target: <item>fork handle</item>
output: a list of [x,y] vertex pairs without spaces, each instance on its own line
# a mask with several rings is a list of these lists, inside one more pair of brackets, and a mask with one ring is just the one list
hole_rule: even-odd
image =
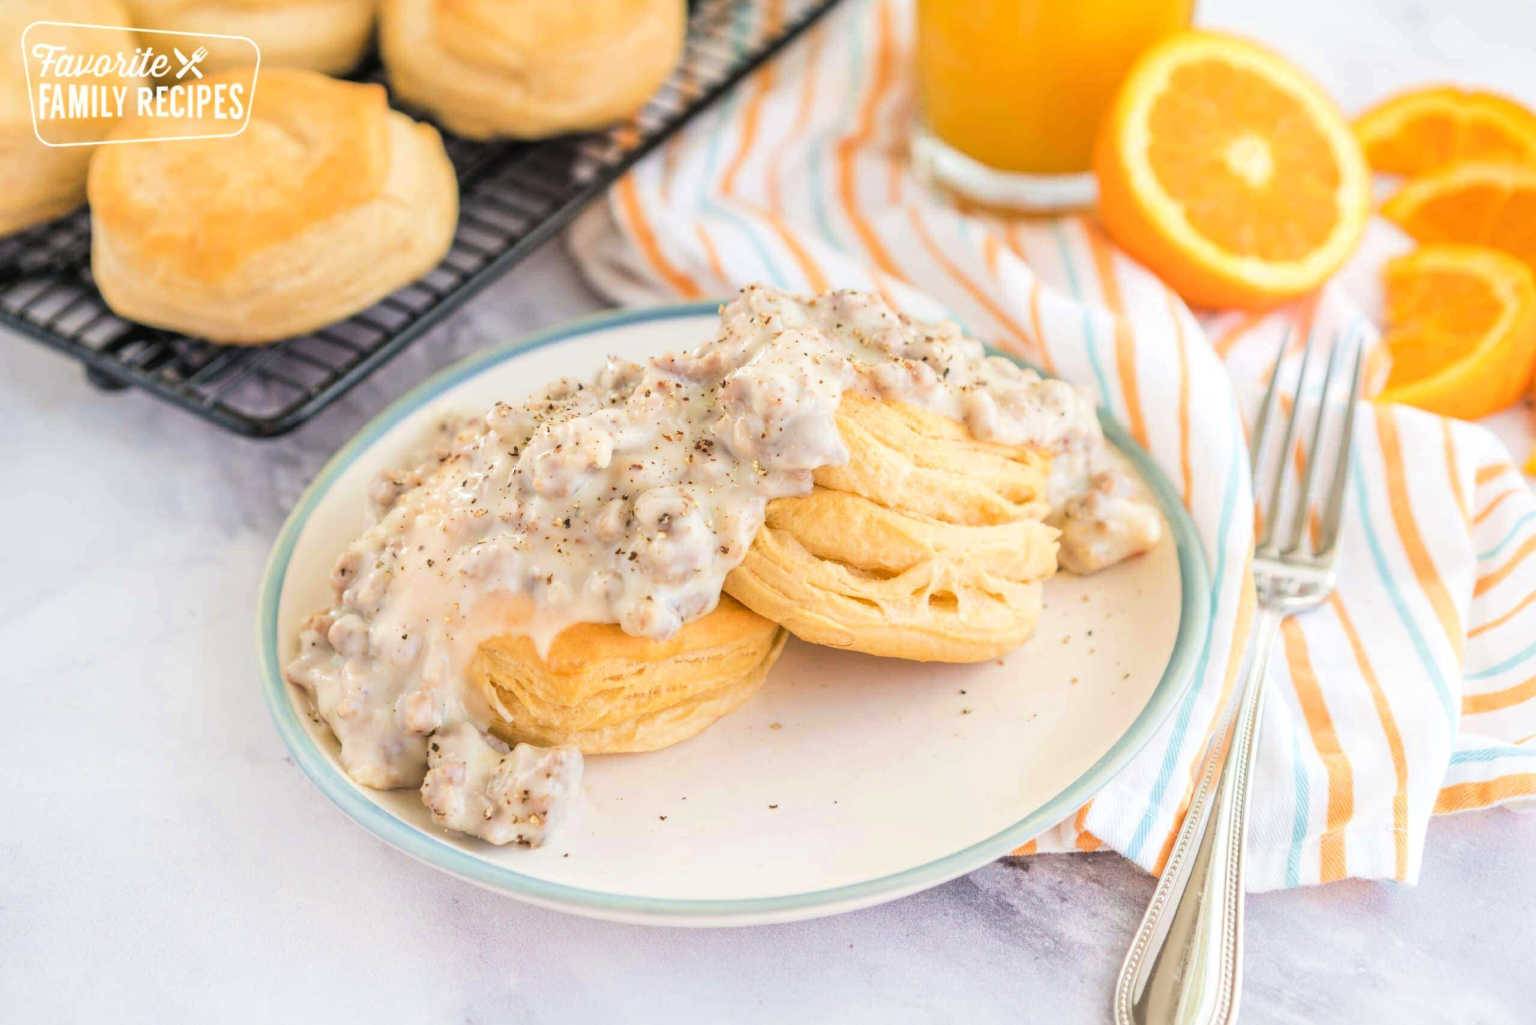
[[1201,778],[1150,903],[1120,971],[1114,998],[1115,1025],[1227,1025],[1235,1021],[1241,986],[1243,911],[1244,844],[1251,786],[1264,695],[1265,671],[1282,617],[1271,610],[1260,609],[1236,712],[1229,717],[1220,736],[1226,743],[1212,743],[1205,757]]

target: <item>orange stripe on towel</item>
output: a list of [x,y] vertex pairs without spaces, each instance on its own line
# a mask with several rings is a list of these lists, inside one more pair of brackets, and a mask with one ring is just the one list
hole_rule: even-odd
[[1136,352],[1134,338],[1130,322],[1125,313],[1123,298],[1113,260],[1113,253],[1105,237],[1087,221],[1082,221],[1082,229],[1089,243],[1090,251],[1104,301],[1114,316],[1115,349],[1117,370],[1126,405],[1128,426],[1134,438],[1145,447],[1149,443],[1142,407],[1135,358]]
[[1029,342],[1028,335],[1020,325],[981,288],[965,274],[960,267],[948,259],[927,230],[916,207],[907,207],[909,219],[920,241],[931,258],[974,300],[1009,332],[1020,347],[1027,349]]
[[1182,500],[1187,509],[1191,507],[1193,487],[1192,457],[1191,452],[1192,436],[1190,412],[1190,376],[1187,343],[1179,301],[1171,290],[1167,296],[1167,304],[1174,329],[1179,368],[1178,420],[1180,461],[1182,482]]
[[1478,513],[1473,521],[1474,526],[1480,525],[1506,500],[1513,495],[1526,492],[1526,488],[1511,488],[1500,493]]
[[1392,802],[1392,815],[1395,849],[1395,878],[1401,880],[1407,877],[1407,861],[1408,799],[1407,795],[1408,767],[1403,738],[1382,686],[1352,620],[1338,592],[1330,593],[1329,602],[1339,621],[1362,677],[1366,682],[1389,749],[1395,777],[1395,787]]
[[1098,850],[1103,846],[1103,842],[1086,828],[1085,824],[1087,816],[1092,806],[1091,799],[1080,808],[1074,820],[1074,826],[1078,832],[1075,842],[1076,849],[1085,852],[1090,852]]
[[[750,155],[755,143],[764,104],[775,83],[777,63],[769,60],[753,77],[747,101],[742,107],[740,135],[737,147],[720,180],[721,193],[728,196],[735,192],[736,180]],[[781,17],[778,3],[769,4],[765,17],[764,32],[769,35],[776,35]]]
[[[1204,766],[1206,743],[1200,747],[1201,755],[1194,760],[1185,792],[1153,869],[1153,875],[1161,875],[1183,822]],[[1246,643],[1238,642],[1231,645],[1223,679],[1222,689],[1203,735],[1208,743],[1221,722],[1221,717],[1227,705],[1247,649]],[[1249,635],[1253,617],[1256,610],[1256,596],[1252,570],[1252,554],[1244,566],[1242,591],[1233,629],[1232,637],[1246,639]]]
[[1479,578],[1474,588],[1474,596],[1479,597],[1500,584],[1518,569],[1536,550],[1536,535],[1527,540],[1503,566],[1489,574]]
[[1470,508],[1461,482],[1450,418],[1441,418],[1444,456],[1451,489],[1464,523],[1471,523]]
[[1214,340],[1213,347],[1218,355],[1224,359],[1245,335],[1254,328],[1266,320],[1268,313],[1252,313],[1243,316]]
[[1322,693],[1300,624],[1295,618],[1286,618],[1281,625],[1285,655],[1294,689],[1315,748],[1324,766],[1327,780],[1326,830],[1320,838],[1320,880],[1324,882],[1340,879],[1347,875],[1347,858],[1345,830],[1353,815],[1354,805],[1352,767],[1343,749]]
[[1441,814],[1483,808],[1513,798],[1536,794],[1536,773],[1519,773],[1483,781],[1456,784],[1442,788],[1437,797],[1434,813]]
[[1478,471],[1478,476],[1473,477],[1480,488],[1497,476],[1501,476],[1515,468],[1506,463],[1496,463],[1491,466],[1482,467]]
[[[827,291],[829,287],[825,274],[783,219],[778,163],[791,148],[791,141],[803,130],[810,108],[803,103],[800,115],[787,136],[779,142],[766,173],[767,189],[772,209],[764,209],[739,199],[736,194],[738,179],[757,142],[763,107],[776,82],[776,65],[770,61],[752,80],[752,89],[743,108],[740,137],[737,148],[720,180],[721,195],[736,201],[764,220],[784,244],[813,292]],[[770,5],[764,28],[770,34],[776,33],[781,19],[780,4],[776,2]]]
[[1405,553],[1420,586],[1436,615],[1459,663],[1462,657],[1463,633],[1459,614],[1424,542],[1411,506],[1407,485],[1407,473],[1393,407],[1373,405],[1378,437],[1383,457],[1386,487],[1390,512]]
[[988,273],[994,278],[1000,277],[1000,255],[1003,248],[1003,244],[995,233],[989,230],[983,233],[983,249],[984,259]]
[[621,209],[630,224],[633,235],[643,254],[659,274],[673,289],[686,298],[698,299],[704,295],[703,290],[691,277],[670,262],[662,252],[655,233],[642,208],[632,174],[623,176],[616,187]]
[[819,264],[793,231],[777,212],[765,211],[769,224],[784,243],[806,279],[811,291],[818,293],[828,291],[831,286],[827,277]]
[[856,157],[861,150],[866,148],[874,133],[876,113],[884,96],[894,81],[896,72],[891,8],[887,4],[877,7],[877,32],[874,80],[860,107],[854,132],[838,141],[836,149],[839,193],[842,206],[855,232],[879,269],[892,277],[900,279],[902,275],[883,243],[861,210],[857,196]]
[[1315,292],[1297,301],[1292,307],[1291,316],[1296,329],[1289,346],[1289,351],[1298,352],[1305,347],[1309,340],[1315,324],[1321,293]]
[[1032,280],[1029,300],[1030,328],[1035,341],[1035,348],[1043,370],[1050,375],[1056,375],[1055,367],[1042,326],[1040,304],[1042,289],[1038,276],[1032,276]]
[[781,189],[782,164],[787,154],[795,152],[806,129],[812,112],[819,60],[825,24],[820,23],[806,42],[807,54],[800,99],[794,120],[785,136],[775,144],[775,153],[767,172],[767,191],[770,208],[764,214],[795,260],[813,292],[822,292],[830,289],[829,279],[817,261],[784,219],[785,206]]
[[[670,199],[675,178],[676,166],[686,133],[678,132],[667,140],[662,151],[661,186],[660,190],[663,199]],[[681,62],[677,87],[680,104],[686,106],[699,96],[702,90],[692,61]]]
[[724,267],[718,250],[703,224],[699,222],[696,226],[696,234],[705,252],[706,258],[712,273],[720,282],[722,286],[722,291],[729,292],[734,286]]
[[[1321,531],[1321,521],[1320,514],[1316,507],[1309,504],[1307,512],[1307,532],[1314,550],[1319,546]],[[1305,480],[1307,471],[1307,459],[1303,441],[1299,438],[1295,443],[1293,458],[1298,482]],[[1285,415],[1289,417],[1293,413],[1294,401],[1290,396],[1280,394],[1279,400]]]
[[1480,468],[1475,474],[1475,482],[1478,486],[1482,486],[1492,480],[1511,470],[1512,466],[1506,463],[1500,463]]
[[1483,633],[1496,628],[1507,622],[1536,602],[1536,591],[1533,591],[1508,611],[1495,619],[1479,625],[1470,631],[1468,637],[1475,637]]
[[1462,714],[1467,715],[1485,713],[1498,711],[1521,704],[1536,697],[1536,676],[1519,684],[1497,691],[1463,695]]

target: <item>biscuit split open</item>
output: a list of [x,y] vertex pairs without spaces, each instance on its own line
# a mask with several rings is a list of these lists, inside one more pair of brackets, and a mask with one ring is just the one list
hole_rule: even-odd
[[1032,449],[977,441],[958,422],[911,406],[845,395],[838,410],[838,427],[851,456],[847,464],[817,470],[811,495],[775,500],[743,563],[726,578],[725,590],[743,604],[809,642],[876,655],[923,661],[972,662],[998,657],[1031,637],[1042,609],[1042,583],[1057,569],[1057,530],[1044,522],[1048,457]]

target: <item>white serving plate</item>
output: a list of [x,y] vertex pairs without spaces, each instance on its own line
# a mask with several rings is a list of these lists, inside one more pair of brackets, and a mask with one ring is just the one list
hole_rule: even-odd
[[585,809],[571,830],[540,850],[497,848],[435,827],[413,791],[376,792],[353,783],[340,768],[330,731],[310,718],[306,696],[281,679],[303,617],[329,603],[329,569],[340,550],[364,527],[365,486],[444,411],[484,409],[497,399],[517,399],[556,375],[589,375],[609,353],[633,359],[705,341],[716,329],[716,306],[700,304],[629,312],[581,321],[466,360],[438,374],[387,409],[332,458],[301,498],[274,545],[261,596],[258,641],[266,699],[280,733],[300,767],[344,812],[384,841],[446,872],[535,904],[608,919],[689,925],[722,925],[810,918],[875,904],[941,883],[997,858],[1076,810],[1144,744],[1184,690],[1207,628],[1209,584],[1195,531],[1165,478],[1113,422],[1105,428],[1159,501],[1171,530],[1156,551],[1088,579],[1060,575],[1047,584],[1046,608],[1036,638],[1005,659],[972,666],[918,664],[849,654],[791,641],[763,688],[746,705],[693,739],[656,753],[588,757]]

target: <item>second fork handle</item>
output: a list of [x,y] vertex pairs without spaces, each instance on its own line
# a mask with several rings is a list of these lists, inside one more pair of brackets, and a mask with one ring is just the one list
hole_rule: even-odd
[[1184,821],[1117,980],[1114,1002],[1115,1025],[1226,1025],[1236,1019],[1242,971],[1244,845],[1252,778],[1265,690],[1265,670],[1283,618],[1272,610],[1260,609],[1237,707],[1220,736],[1229,743],[1212,743]]

